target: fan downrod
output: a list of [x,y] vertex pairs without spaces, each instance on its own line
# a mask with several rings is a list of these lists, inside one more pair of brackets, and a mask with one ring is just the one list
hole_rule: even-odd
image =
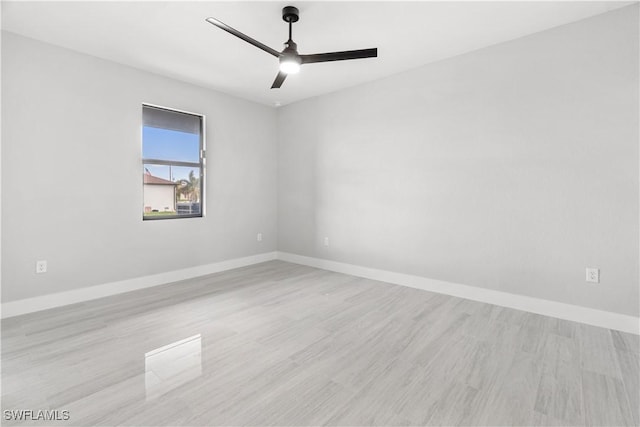
[[298,21],[299,19],[299,11],[296,7],[292,6],[287,6],[282,9],[282,19],[286,22],[290,23],[294,23]]

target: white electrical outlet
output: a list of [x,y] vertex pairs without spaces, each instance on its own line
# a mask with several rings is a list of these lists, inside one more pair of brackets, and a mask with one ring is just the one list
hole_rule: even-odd
[[260,242],[261,242],[263,238],[262,233],[258,233],[257,236],[257,241]]
[[598,268],[586,268],[586,282],[599,283],[600,281],[599,275],[600,276]]
[[326,237],[324,239],[324,246],[329,246],[329,239],[330,238]]
[[39,274],[46,273],[47,271],[47,261],[45,260],[41,260],[36,262],[36,273]]

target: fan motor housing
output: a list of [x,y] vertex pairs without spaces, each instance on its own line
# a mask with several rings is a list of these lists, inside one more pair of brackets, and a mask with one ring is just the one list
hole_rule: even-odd
[[282,19],[286,22],[294,23],[298,21],[299,19],[299,11],[296,7],[292,6],[287,6],[282,9]]

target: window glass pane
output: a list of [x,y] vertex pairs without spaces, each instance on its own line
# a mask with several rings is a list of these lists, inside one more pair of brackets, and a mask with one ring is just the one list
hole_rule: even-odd
[[179,215],[199,215],[201,211],[201,187],[200,168],[170,165],[160,165],[145,163],[144,168],[144,218]]
[[143,158],[148,159],[181,161],[199,163],[200,159],[200,135],[196,134],[147,126],[143,126]]

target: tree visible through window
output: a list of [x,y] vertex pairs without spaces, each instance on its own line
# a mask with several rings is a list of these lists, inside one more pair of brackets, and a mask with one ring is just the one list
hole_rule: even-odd
[[194,217],[201,217],[203,212],[204,150],[203,141],[204,125],[202,116],[143,104],[143,192],[144,196],[143,211],[143,219],[160,219]]

